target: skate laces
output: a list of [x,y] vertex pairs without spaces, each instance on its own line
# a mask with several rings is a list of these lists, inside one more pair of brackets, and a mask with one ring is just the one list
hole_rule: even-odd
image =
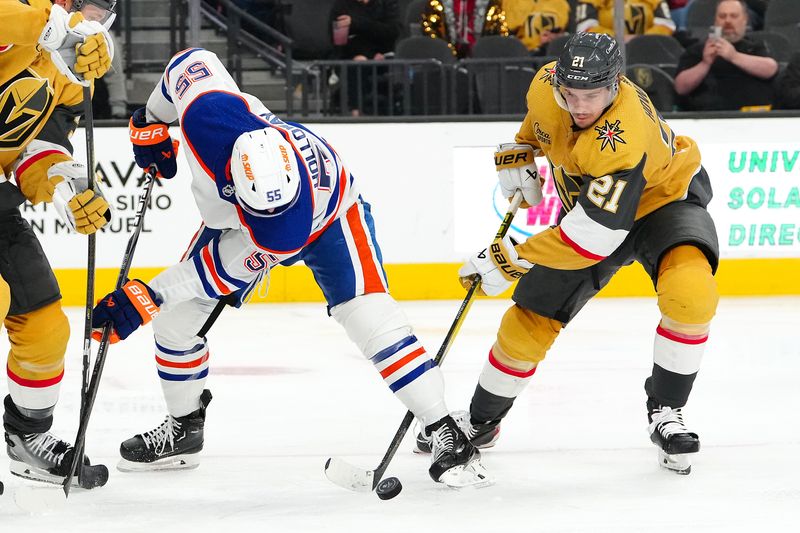
[[478,432],[477,428],[472,425],[469,412],[462,410],[451,413],[451,415],[457,425],[467,437],[470,441],[476,436]]
[[446,421],[437,429],[433,431],[430,437],[431,439],[432,462],[436,462],[444,455],[448,453],[453,453],[455,448],[455,430]]
[[651,434],[657,429],[665,439],[673,435],[678,434],[690,433],[684,422],[681,408],[672,408],[668,406],[655,407],[651,414],[652,421],[647,428]]
[[66,454],[72,447],[72,446],[54,436],[48,432],[43,433],[25,435],[24,440],[29,452],[45,461],[55,464],[61,464]]
[[161,454],[169,443],[170,449],[174,448],[175,437],[180,430],[182,424],[170,415],[167,415],[164,422],[160,426],[141,435],[146,447],[154,450],[157,454]]

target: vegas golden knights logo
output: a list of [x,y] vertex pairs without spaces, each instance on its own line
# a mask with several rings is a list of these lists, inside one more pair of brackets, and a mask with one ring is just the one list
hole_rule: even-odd
[[556,27],[556,17],[549,13],[538,13],[529,16],[526,21],[527,27],[527,36],[541,35],[544,31],[560,31],[560,29]]
[[644,5],[626,5],[625,14],[626,14],[625,21],[626,30],[628,34],[644,34],[645,26],[645,18],[646,18]]
[[582,181],[580,177],[568,174],[561,166],[555,167],[551,164],[551,171],[559,198],[566,211],[570,211],[574,206],[580,193]]
[[0,150],[17,150],[24,146],[46,117],[54,97],[52,89],[47,79],[38,77],[33,71],[26,69],[0,86]]

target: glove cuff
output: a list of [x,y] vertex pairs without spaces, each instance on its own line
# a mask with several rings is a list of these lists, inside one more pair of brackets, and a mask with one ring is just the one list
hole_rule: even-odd
[[142,318],[142,325],[146,324],[159,314],[160,310],[160,300],[152,289],[140,280],[135,279],[126,283],[122,288],[123,291],[129,299],[132,304]]
[[494,155],[495,165],[498,172],[505,169],[518,168],[535,164],[533,148],[529,145],[515,144],[508,144],[506,145],[500,145]]
[[493,242],[489,248],[489,253],[492,261],[506,280],[510,281],[514,281],[520,278],[532,268],[533,264],[526,260],[520,259],[509,236],[502,239],[498,239]]
[[155,123],[149,124],[145,121],[144,116],[143,108],[142,108],[133,113],[129,123],[129,133],[131,142],[135,145],[140,146],[152,146],[169,140],[170,138],[167,124],[161,123]]

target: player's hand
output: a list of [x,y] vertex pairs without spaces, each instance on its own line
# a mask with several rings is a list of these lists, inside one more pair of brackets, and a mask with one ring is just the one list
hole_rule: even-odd
[[519,257],[514,247],[515,243],[509,235],[501,239],[495,239],[490,246],[474,255],[459,270],[460,283],[466,288],[470,288],[474,282],[476,276],[482,280],[480,294],[492,296],[500,294],[509,288],[512,283],[524,275],[534,265],[528,261]]
[[519,207],[526,208],[539,204],[542,199],[541,181],[538,174],[532,146],[525,144],[506,143],[498,146],[494,154],[495,164],[502,195],[510,200],[518,189],[522,192],[524,200]]
[[94,308],[92,317],[93,339],[100,341],[102,334],[102,329],[107,323],[112,328],[110,342],[114,343],[125,339],[139,327],[151,321],[159,312],[162,301],[150,287],[142,281],[135,279],[125,283],[122,287],[108,294],[100,300]]
[[168,125],[160,122],[150,123],[146,122],[146,108],[139,108],[133,114],[129,123],[129,131],[136,163],[141,169],[146,169],[155,164],[158,170],[157,177],[168,179],[173,178],[177,171],[177,159],[178,142],[171,138],[168,131]]
[[87,86],[91,80],[101,77],[109,70],[114,53],[114,46],[107,29],[99,21],[86,21],[81,13],[69,13],[55,3],[51,8],[49,17],[37,42],[49,52],[53,63],[71,82]]
[[72,161],[64,161],[52,165],[48,170],[48,180],[45,185],[52,196],[53,203],[59,215],[69,228],[79,233],[88,235],[94,233],[108,223],[111,219],[111,210],[98,182],[95,182],[95,190],[88,189],[87,169],[83,164]]

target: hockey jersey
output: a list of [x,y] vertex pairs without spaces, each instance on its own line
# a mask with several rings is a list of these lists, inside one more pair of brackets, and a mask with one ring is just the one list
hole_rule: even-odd
[[[301,125],[283,121],[273,114],[254,96],[242,92],[214,53],[200,48],[193,48],[178,53],[169,62],[159,82],[148,99],[146,110],[148,121],[179,122],[185,153],[192,175],[192,191],[205,227],[222,231],[202,249],[153,279],[152,286],[164,298],[167,305],[195,297],[216,298],[247,286],[271,266],[294,256],[315,239],[341,214],[354,204],[358,196],[352,178],[334,149],[323,139]],[[301,175],[299,197],[291,207],[274,216],[259,215],[244,209],[237,203],[230,170],[230,158],[235,141],[244,132],[273,127],[293,146],[295,159]]]
[[[668,5],[666,0],[625,0],[625,35],[653,34],[672,35],[677,27],[671,17]],[[576,7],[576,13],[577,31],[587,31],[614,34],[614,12],[615,0],[581,0]]]
[[530,50],[537,50],[541,45],[541,34],[546,31],[553,33],[560,33],[566,31],[569,23],[570,7],[568,0],[505,0],[502,4],[509,30],[515,34],[526,46]]
[[553,76],[556,68],[554,62],[544,66],[536,75],[527,94],[528,112],[516,136],[516,142],[530,144],[548,159],[556,188],[566,213],[558,225],[535,235],[516,247],[521,257],[534,263],[557,269],[581,269],[592,265],[610,255],[626,238],[635,221],[668,203],[685,198],[692,178],[700,169],[700,152],[692,138],[676,135],[661,117],[644,91],[622,76],[616,99],[593,125],[584,129],[576,129],[569,113],[558,105],[553,94]]
[[[53,199],[42,185],[47,179],[47,169],[53,164],[71,159],[72,147],[68,138],[76,127],[83,99],[81,86],[70,83],[58,70],[52,62],[49,54],[36,44],[48,19],[51,2],[47,0],[28,0],[24,3],[16,0],[5,0],[0,3],[0,74],[0,188],[0,210],[19,206],[26,198],[35,204]],[[2,176],[14,176],[19,188]]]

